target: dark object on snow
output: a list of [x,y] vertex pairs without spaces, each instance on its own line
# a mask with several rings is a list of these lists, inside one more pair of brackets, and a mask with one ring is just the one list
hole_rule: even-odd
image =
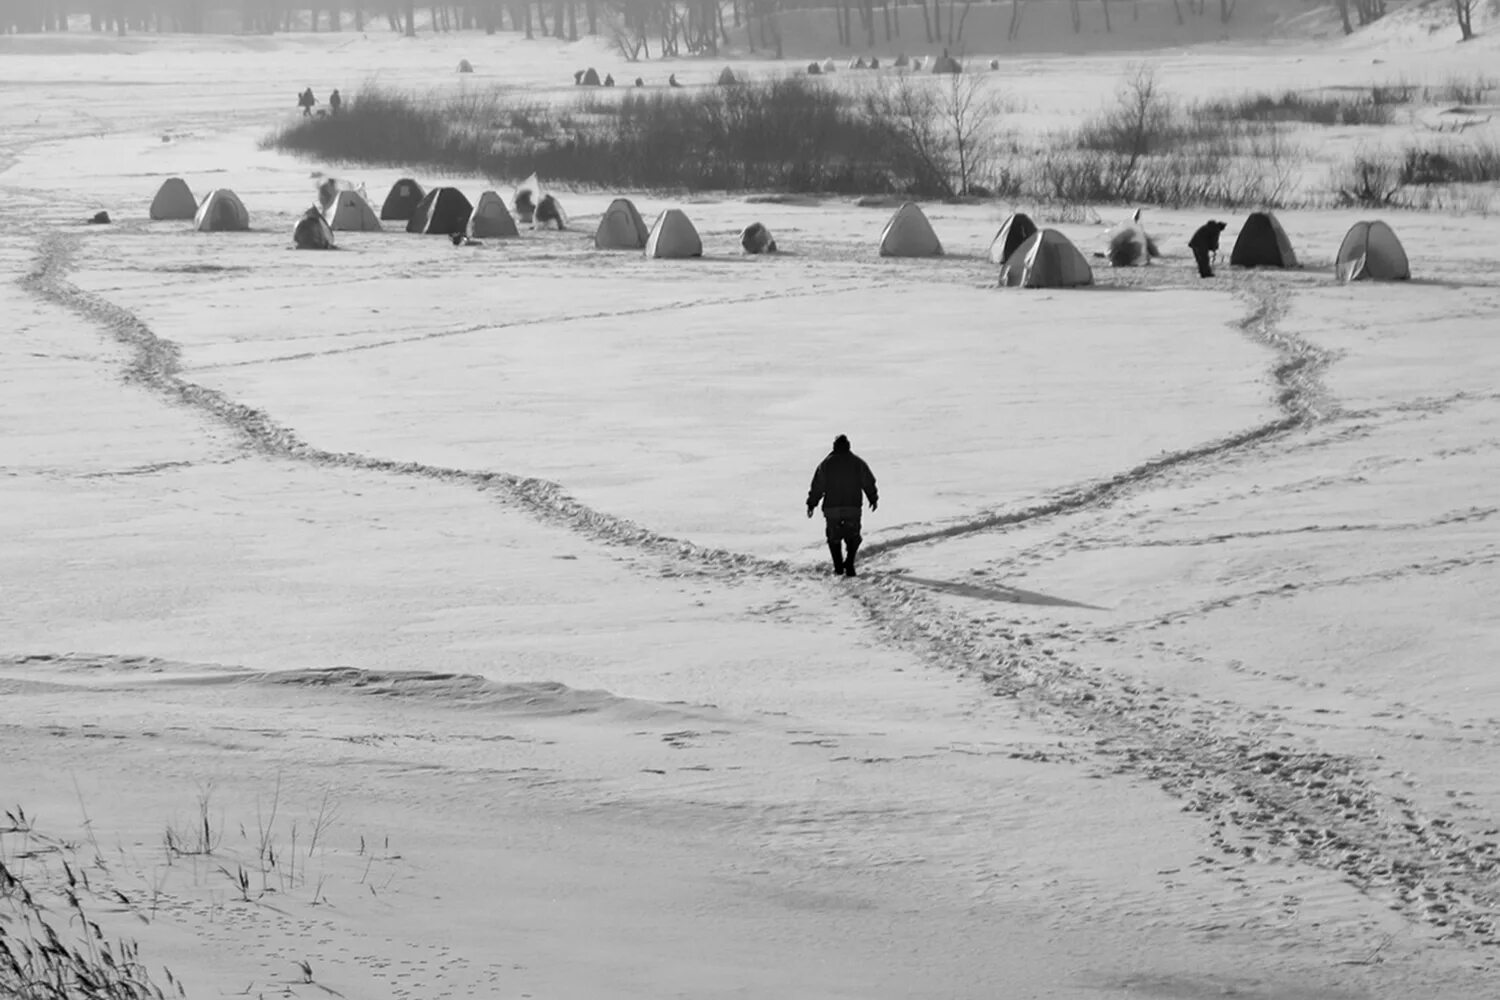
[[410,220],[415,210],[425,197],[425,192],[419,183],[410,178],[402,178],[393,184],[381,208],[380,219],[384,221],[405,221]]
[[573,76],[575,85],[581,85],[584,72],[584,70],[577,70]]
[[546,228],[549,223],[555,223],[558,230],[566,229],[566,216],[560,204],[551,194],[546,194],[536,206],[534,216],[536,225]]
[[407,225],[407,233],[448,235],[465,232],[472,211],[472,205],[462,191],[452,187],[435,187],[425,196],[412,213]]
[[753,223],[744,229],[741,236],[741,244],[745,253],[752,254],[773,253],[777,252],[777,246],[768,229],[758,221]]
[[294,228],[294,244],[297,249],[334,250],[334,244],[332,232],[325,219],[321,210],[316,205],[306,210]]
[[528,188],[523,188],[515,194],[514,206],[517,219],[523,224],[532,224],[535,217],[536,208],[532,191]]
[[581,81],[582,86],[600,86],[601,81],[597,72],[593,67],[589,67],[584,71]]
[[1212,260],[1220,250],[1220,236],[1227,227],[1227,223],[1215,220],[1210,220],[1195,231],[1188,244],[1193,253],[1201,278],[1213,277]]
[[604,87],[613,87],[616,85],[612,74],[607,74],[604,79],[603,84]]
[[808,64],[807,71],[808,75],[822,75],[822,70],[820,64],[815,61]]
[[674,73],[669,76],[669,80],[668,82],[670,87],[679,88],[683,86],[676,80],[675,73]]
[[302,108],[304,117],[310,117],[312,113],[312,108],[317,102],[311,88],[307,87],[299,96],[298,101],[298,106]]
[[338,114],[342,105],[342,99],[338,89],[334,89],[329,96],[328,103],[333,114]]
[[878,70],[880,67],[880,62],[877,56],[872,56],[869,61],[868,68],[872,70]]
[[642,78],[638,76],[634,81],[634,87],[644,87],[644,82]]
[[832,451],[821,462],[814,473],[806,503],[808,518],[812,517],[821,500],[825,519],[825,536],[832,558],[834,575],[855,576],[855,557],[862,540],[860,529],[862,499],[868,498],[872,512],[878,508],[878,493],[874,476],[866,463],[853,453],[847,437],[841,434],[834,441]]
[[909,60],[904,52],[898,55],[893,65],[896,68],[906,68],[909,64]]
[[93,215],[88,221],[89,224],[110,224],[111,220],[107,212],[102,210]]
[[466,59],[462,59],[458,66],[458,73],[473,73],[473,68],[470,62]]

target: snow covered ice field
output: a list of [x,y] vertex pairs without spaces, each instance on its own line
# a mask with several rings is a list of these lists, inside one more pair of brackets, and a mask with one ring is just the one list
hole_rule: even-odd
[[[365,183],[375,202],[403,171],[311,163],[256,148],[304,84],[355,91],[362,80],[437,87],[469,56],[483,78],[552,93],[599,49],[470,37],[370,38],[0,40],[0,266],[0,766],[0,800],[22,805],[124,898],[97,916],[201,995],[564,997],[1486,997],[1494,994],[1499,810],[1495,463],[1500,412],[1500,220],[1388,213],[1414,264],[1409,284],[1338,286],[1331,257],[1358,212],[1281,212],[1305,269],[1196,279],[1184,242],[1203,218],[1239,213],[1147,211],[1167,260],[1074,292],[998,290],[984,251],[1007,206],[924,206],[949,254],[938,260],[881,260],[875,246],[890,209],[561,190],[576,230],[466,248],[397,231],[339,234],[342,253],[295,254],[288,238],[321,170]],[[1198,80],[1212,63],[1226,87],[1368,81],[1373,70],[1418,79],[1446,54],[1397,38],[1376,51],[1334,46],[1175,52],[1159,58],[1164,82]],[[840,431],[876,470],[883,504],[866,518],[866,579],[828,579],[820,529],[802,511],[810,472]],[[658,261],[592,249],[593,221],[616,194],[630,195],[646,216],[680,205],[705,239],[702,261]],[[1029,59],[1004,72],[1038,117],[1092,109],[1131,57]],[[207,235],[145,218],[155,187],[169,175],[239,192],[253,232]],[[221,839],[201,857],[165,851],[163,830],[191,827],[200,804]],[[737,233],[757,218],[787,254],[743,258]],[[1099,248],[1103,226],[1062,224],[1086,253]],[[678,79],[703,85],[720,67],[682,63]],[[226,877],[240,865],[255,874],[248,894]],[[103,207],[115,225],[81,225]]]

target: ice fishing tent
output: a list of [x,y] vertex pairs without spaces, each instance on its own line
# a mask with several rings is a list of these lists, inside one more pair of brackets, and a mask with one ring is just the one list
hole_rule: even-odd
[[907,202],[902,205],[888,222],[881,236],[879,251],[881,256],[918,257],[942,255],[943,249],[930,223],[923,212],[915,203]]
[[233,191],[228,189],[213,189],[198,207],[194,218],[195,228],[200,231],[241,231],[249,229],[248,213],[241,201]]
[[1043,229],[1033,234],[1020,244],[1000,268],[999,280],[1000,286],[1040,288],[1062,288],[1089,285],[1093,282],[1092,270],[1080,251],[1066,236],[1053,229]]
[[305,212],[294,228],[293,238],[296,249],[334,249],[333,233],[322,213],[317,207],[312,207]]
[[1278,220],[1270,212],[1257,212],[1251,214],[1239,233],[1232,251],[1230,260],[1231,266],[1252,267],[1273,267],[1290,268],[1298,266],[1290,243]]
[[605,250],[639,250],[646,246],[650,232],[638,210],[628,198],[617,198],[609,206],[601,218],[594,237],[595,248]]
[[1408,258],[1397,236],[1384,221],[1359,221],[1349,230],[1340,246],[1336,260],[1336,273],[1339,281],[1346,282],[1357,280],[1403,280],[1411,278]]
[[832,73],[836,72],[836,65],[833,59],[831,57],[824,60],[821,68],[824,73]]
[[393,184],[382,206],[379,219],[390,221],[407,221],[412,217],[412,213],[425,197],[425,191],[419,183],[410,178],[402,178]]
[[185,181],[179,177],[171,177],[162,184],[150,205],[149,216],[152,220],[183,220],[192,219],[196,216],[197,203]]
[[1017,247],[1039,229],[1033,221],[1026,213],[1017,212],[1010,215],[1000,227],[989,248],[989,260],[996,265],[1003,264]]
[[407,224],[407,232],[412,233],[451,235],[464,233],[472,211],[472,205],[461,191],[453,187],[436,187],[426,195],[413,212]]
[[359,191],[351,189],[342,189],[337,192],[333,201],[326,211],[326,220],[331,229],[345,231],[380,231],[382,227],[374,210]]
[[738,83],[739,81],[730,67],[726,66],[719,75],[717,81],[719,85],[733,85]]
[[645,248],[645,256],[655,258],[685,258],[702,256],[702,245],[700,236],[692,223],[681,209],[672,208],[662,212],[649,233]]
[[468,235],[477,238],[498,238],[519,237],[519,232],[516,223],[501,197],[492,190],[486,190],[480,197],[468,221]]

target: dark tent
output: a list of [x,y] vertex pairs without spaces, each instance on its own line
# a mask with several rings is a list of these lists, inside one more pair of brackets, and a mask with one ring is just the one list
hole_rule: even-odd
[[1240,232],[1231,253],[1230,262],[1232,266],[1249,267],[1270,267],[1293,268],[1298,266],[1288,238],[1277,220],[1268,212],[1257,212],[1250,215]]
[[394,183],[383,204],[379,216],[381,220],[407,221],[412,217],[412,213],[425,197],[425,192],[419,183],[409,178],[404,178]]
[[426,195],[414,211],[407,225],[407,232],[414,233],[451,235],[464,233],[472,211],[472,205],[462,192],[452,187],[436,187]]
[[1009,216],[999,229],[990,246],[989,257],[992,263],[1003,264],[1009,258],[1016,248],[1039,229],[1026,213],[1017,212]]
[[601,81],[597,72],[593,67],[588,67],[581,77],[581,84],[585,86],[601,86]]

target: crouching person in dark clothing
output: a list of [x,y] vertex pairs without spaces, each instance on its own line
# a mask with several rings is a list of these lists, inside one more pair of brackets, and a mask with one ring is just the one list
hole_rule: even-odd
[[832,451],[819,465],[814,474],[807,500],[807,515],[810,519],[821,500],[826,523],[826,537],[833,563],[833,574],[856,577],[855,558],[862,540],[860,525],[863,499],[868,498],[872,512],[878,508],[878,494],[875,477],[866,463],[851,451],[850,442],[846,436],[840,434],[833,443]]
[[1194,232],[1189,242],[1189,246],[1193,253],[1201,278],[1213,277],[1212,261],[1219,251],[1220,235],[1228,224],[1215,220],[1211,220]]

